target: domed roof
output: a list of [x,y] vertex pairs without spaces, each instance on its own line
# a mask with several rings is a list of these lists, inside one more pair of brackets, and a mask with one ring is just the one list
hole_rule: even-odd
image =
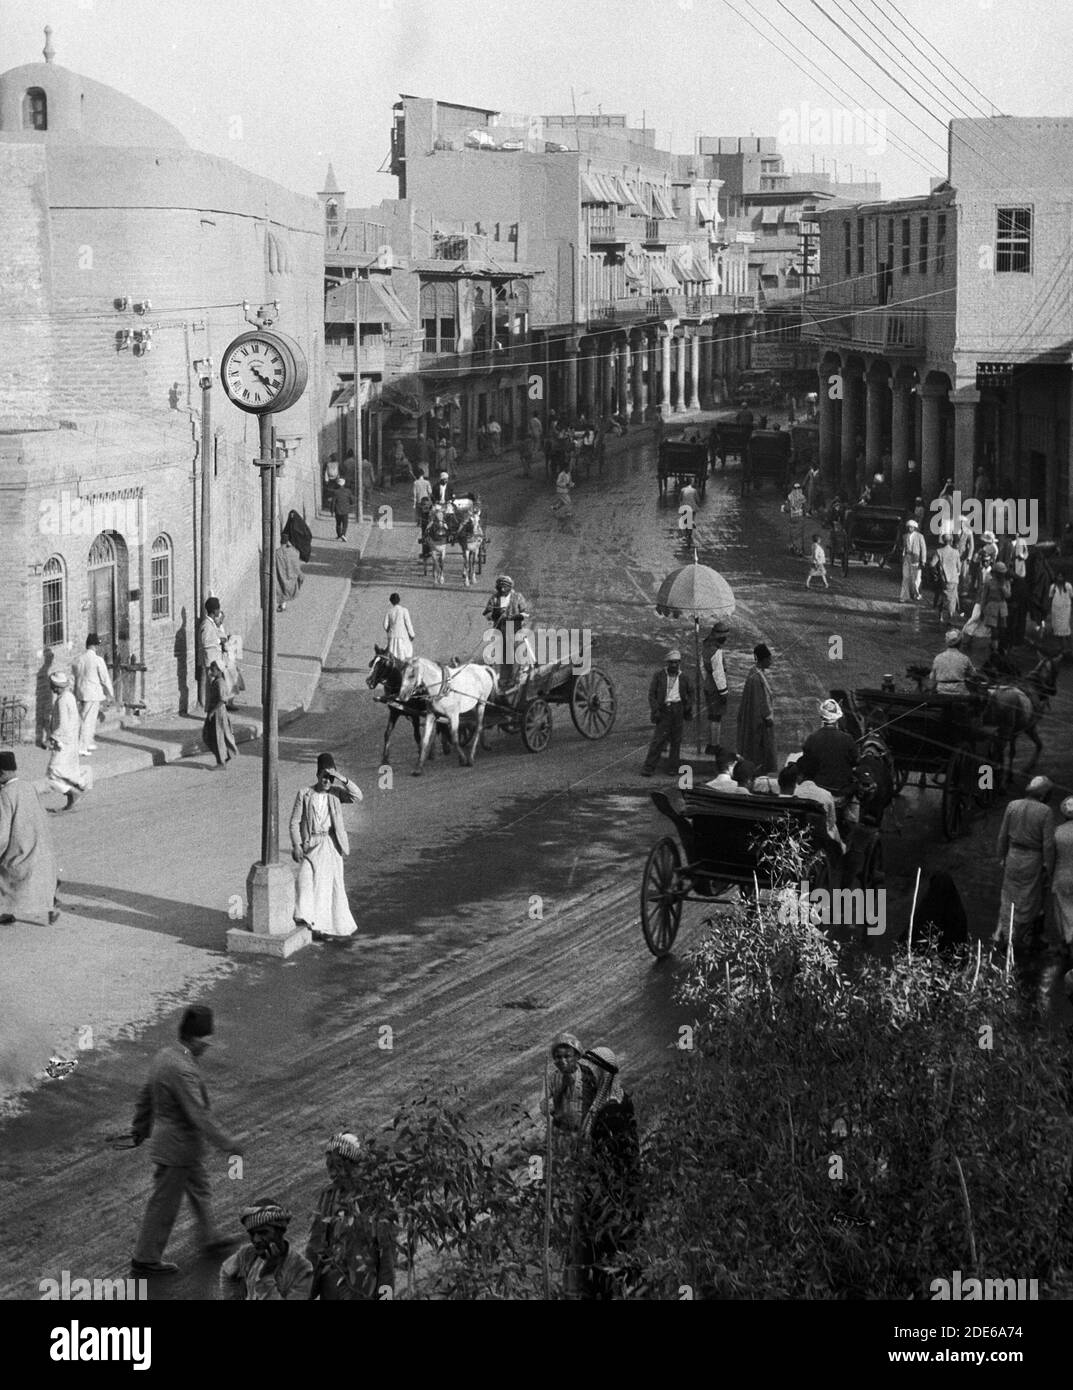
[[22,113],[23,96],[31,88],[45,92],[47,104],[47,126],[41,133],[45,138],[68,143],[83,143],[108,146],[188,148],[188,142],[179,130],[151,109],[116,90],[51,62],[26,64],[0,73],[0,132],[25,131]]

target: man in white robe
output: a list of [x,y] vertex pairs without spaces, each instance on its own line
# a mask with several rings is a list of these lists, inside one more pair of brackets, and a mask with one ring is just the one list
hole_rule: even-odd
[[37,792],[31,783],[19,780],[14,752],[0,750],[0,924],[7,925],[18,920],[51,924],[57,920],[56,894],[58,880],[55,851],[49,824]]
[[49,743],[51,754],[46,772],[50,786],[66,798],[65,806],[59,810],[69,810],[78,798],[87,789],[87,775],[79,766],[80,718],[76,700],[66,672],[54,672],[49,676],[53,697],[49,730]]
[[360,788],[337,770],[331,754],[318,756],[316,784],[298,791],[289,823],[293,860],[299,864],[294,915],[296,925],[309,927],[317,936],[347,937],[357,931],[357,925],[349,908],[343,874],[343,860],[349,853],[349,842],[340,806],[364,800]]

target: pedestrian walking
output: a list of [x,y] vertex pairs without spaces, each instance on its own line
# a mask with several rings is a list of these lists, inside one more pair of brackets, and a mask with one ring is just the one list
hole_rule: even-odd
[[214,1030],[213,1011],[206,1006],[192,1005],[185,1009],[179,1026],[178,1045],[172,1044],[158,1051],[137,1103],[131,1130],[136,1146],[151,1138],[149,1153],[154,1165],[152,1189],[131,1264],[132,1274],[177,1274],[179,1266],[162,1258],[184,1195],[191,1202],[204,1254],[218,1253],[232,1248],[235,1242],[219,1234],[214,1217],[209,1180],[203,1159],[206,1141],[228,1155],[242,1156],[243,1145],[214,1122],[198,1061],[207,1049]]
[[643,1214],[640,1178],[640,1150],[636,1117],[631,1097],[622,1087],[620,1068],[613,1050],[600,1046],[585,1053],[583,1059],[596,1078],[596,1092],[582,1124],[581,1138],[585,1153],[576,1218],[576,1241],[572,1243],[579,1262],[579,1295],[581,1299],[607,1301],[617,1296],[624,1297],[634,1275],[622,1262],[622,1256],[634,1247],[641,1228]]
[[410,464],[401,440],[396,439],[392,461],[392,482],[400,474],[405,478],[410,472]]
[[348,904],[343,873],[343,860],[350,852],[341,806],[364,800],[360,788],[337,769],[332,755],[323,753],[317,759],[317,779],[313,786],[298,791],[289,824],[293,860],[299,864],[294,915],[296,925],[309,927],[317,936],[342,937],[351,935],[358,929]]
[[49,786],[65,797],[65,805],[58,810],[69,810],[88,787],[87,773],[81,769],[78,761],[80,734],[80,722],[78,708],[67,673],[60,671],[49,674],[52,701],[49,729],[49,747],[51,752],[46,771]]
[[992,940],[997,946],[1006,947],[1012,919],[1014,948],[1029,946],[1035,929],[1043,916],[1046,904],[1047,883],[1053,876],[1056,858],[1054,821],[1047,802],[1054,785],[1046,776],[1036,776],[1029,782],[1024,797],[1012,801],[1006,806],[997,841],[997,856],[1004,866],[998,920]]
[[292,1213],[274,1198],[262,1197],[243,1210],[240,1219],[249,1236],[249,1243],[223,1262],[219,1275],[220,1298],[225,1301],[306,1301],[310,1300],[313,1271],[309,1260],[292,1247],[286,1238],[286,1232],[293,1218]]
[[499,457],[500,453],[502,431],[501,426],[497,419],[493,418],[488,422],[487,429],[488,439],[493,457]]
[[431,502],[432,494],[432,486],[428,479],[425,469],[421,468],[412,485],[412,498],[416,524],[420,530],[422,528],[425,514],[425,504]]
[[803,488],[805,495],[806,513],[811,516],[816,508],[817,499],[816,495],[819,476],[819,470],[816,464],[811,464],[804,477]]
[[390,607],[383,624],[388,639],[387,646],[390,655],[400,661],[406,661],[412,658],[415,635],[409,611],[401,605],[401,597],[396,591],[389,596]]
[[1060,574],[1052,585],[1048,593],[1047,623],[1051,635],[1058,640],[1063,660],[1073,657],[1073,641],[1071,641],[1071,608],[1073,608],[1073,588],[1066,577]]
[[799,483],[795,481],[781,509],[788,517],[788,537],[790,554],[803,555],[803,532],[806,497]]
[[278,597],[277,611],[285,611],[288,602],[296,598],[301,588],[303,581],[302,563],[298,551],[292,544],[286,533],[282,538],[274,557],[276,580],[276,589]]
[[729,687],[724,665],[724,649],[731,629],[723,620],[717,620],[701,644],[702,680],[708,723],[708,741],[704,752],[709,755],[717,753],[721,741],[721,726],[729,698]]
[[363,1180],[359,1164],[361,1153],[360,1139],[351,1132],[332,1135],[325,1148],[325,1161],[330,1183],[319,1193],[305,1253],[312,1267],[312,1298],[324,1301],[374,1301],[391,1299],[394,1294],[397,1226],[392,1214],[387,1213]]
[[226,673],[215,661],[209,670],[206,703],[206,717],[203,724],[202,737],[206,746],[215,758],[217,768],[226,770],[230,759],[237,756],[237,744],[231,723],[227,698],[229,683]]
[[20,921],[54,924],[60,915],[56,898],[58,879],[55,850],[50,827],[39,795],[33,784],[19,779],[15,752],[0,750],[0,926]]
[[996,560],[989,568],[984,570],[979,593],[980,622],[987,630],[990,649],[995,650],[1003,643],[1008,620],[1010,589],[1007,577],[1008,569],[1004,562]]
[[331,509],[332,501],[340,473],[340,467],[337,453],[333,452],[328,455],[323,471],[322,505],[326,508]]
[[106,664],[99,654],[100,639],[95,632],[90,632],[86,640],[86,649],[74,664],[73,669],[75,697],[78,703],[80,719],[79,738],[79,754],[89,756],[96,750],[95,737],[102,702],[115,700],[111,677]]
[[678,775],[682,734],[685,722],[692,718],[693,706],[693,690],[688,677],[681,669],[681,652],[675,649],[668,652],[664,667],[652,676],[648,694],[651,722],[655,728],[641,772],[644,777],[653,777],[663,748],[668,747],[667,769],[673,775]]
[[771,651],[766,644],[761,643],[754,646],[754,665],[748,674],[744,683],[737,721],[737,743],[740,754],[757,765],[759,772],[765,776],[777,772],[777,762],[774,723],[774,697],[767,675],[773,660]]
[[829,589],[826,567],[826,554],[819,533],[814,533],[812,537],[811,556],[811,567],[805,582],[806,589],[810,589],[812,580],[816,578],[821,579],[825,589]]
[[919,529],[919,523],[912,518],[906,522],[903,544],[902,569],[902,581],[900,601],[904,603],[916,603],[921,595],[921,577],[927,554],[926,542]]
[[354,503],[354,497],[344,480],[340,478],[337,482],[336,489],[332,501],[332,507],[335,519],[337,539],[345,543],[347,538],[351,510]]
[[197,629],[197,667],[199,675],[199,702],[204,710],[207,704],[208,673],[213,664],[223,667],[223,616],[220,598],[211,596],[204,600],[203,613]]
[[943,616],[947,623],[955,622],[959,613],[959,588],[961,572],[961,561],[953,537],[945,532],[941,538],[934,562],[937,577],[941,587],[940,591]]
[[559,516],[570,520],[573,516],[573,506],[570,494],[575,485],[568,465],[565,462],[556,479],[556,499],[552,508]]
[[531,475],[532,461],[543,452],[543,427],[539,414],[533,411],[528,424],[522,452],[523,474],[527,477]]
[[1051,895],[1055,933],[1068,958],[1073,956],[1073,795],[1061,801],[1060,810],[1063,819],[1054,832],[1055,857],[1051,882]]

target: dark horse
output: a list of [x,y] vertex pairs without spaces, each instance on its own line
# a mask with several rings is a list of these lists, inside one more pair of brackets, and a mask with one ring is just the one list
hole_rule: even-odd
[[[389,754],[391,738],[396,724],[403,714],[411,720],[415,741],[420,753],[423,728],[427,720],[434,718],[426,698],[416,697],[401,705],[397,700],[401,685],[401,678],[406,662],[391,655],[387,649],[374,645],[374,657],[370,663],[370,671],[365,684],[373,691],[382,686],[383,694],[376,697],[388,705],[388,722],[385,730],[382,755],[382,765],[390,766]],[[434,741],[430,745],[429,757],[434,756]]]
[[1043,750],[1037,727],[1040,717],[1049,707],[1051,698],[1056,694],[1059,657],[1042,658],[1032,670],[1015,681],[987,686],[986,722],[997,727],[990,753],[1001,769],[1004,786],[1012,776],[1017,738],[1023,732],[1035,747],[1026,771],[1034,767]]

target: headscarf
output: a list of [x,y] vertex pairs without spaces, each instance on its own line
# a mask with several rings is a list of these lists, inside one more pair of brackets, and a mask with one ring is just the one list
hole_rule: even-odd
[[1073,796],[1068,796],[1061,803],[1060,808],[1062,815],[1068,819],[1073,819]]
[[248,1232],[269,1227],[279,1227],[285,1230],[292,1219],[292,1213],[274,1198],[261,1198],[242,1211],[240,1218],[241,1223]]
[[843,717],[843,711],[836,700],[830,698],[819,704],[819,712],[824,725],[837,724]]
[[554,1052],[555,1048],[559,1046],[567,1046],[576,1051],[579,1057],[584,1053],[584,1049],[576,1036],[568,1032],[562,1032],[555,1037],[552,1041],[550,1051]]
[[614,1053],[605,1046],[588,1050],[584,1055],[582,1061],[596,1081],[596,1093],[584,1119],[581,1132],[583,1137],[588,1137],[595,1117],[609,1102],[621,1103],[624,1098],[617,1061]]
[[1026,787],[1026,795],[1042,800],[1046,798],[1053,789],[1053,782],[1045,776],[1034,776]]
[[357,1160],[360,1156],[361,1148],[360,1141],[357,1136],[349,1132],[343,1132],[332,1136],[327,1143],[325,1150],[326,1155],[334,1154],[348,1160]]
[[66,672],[61,671],[50,673],[49,679],[52,686],[57,689],[66,689],[69,683],[69,679]]

